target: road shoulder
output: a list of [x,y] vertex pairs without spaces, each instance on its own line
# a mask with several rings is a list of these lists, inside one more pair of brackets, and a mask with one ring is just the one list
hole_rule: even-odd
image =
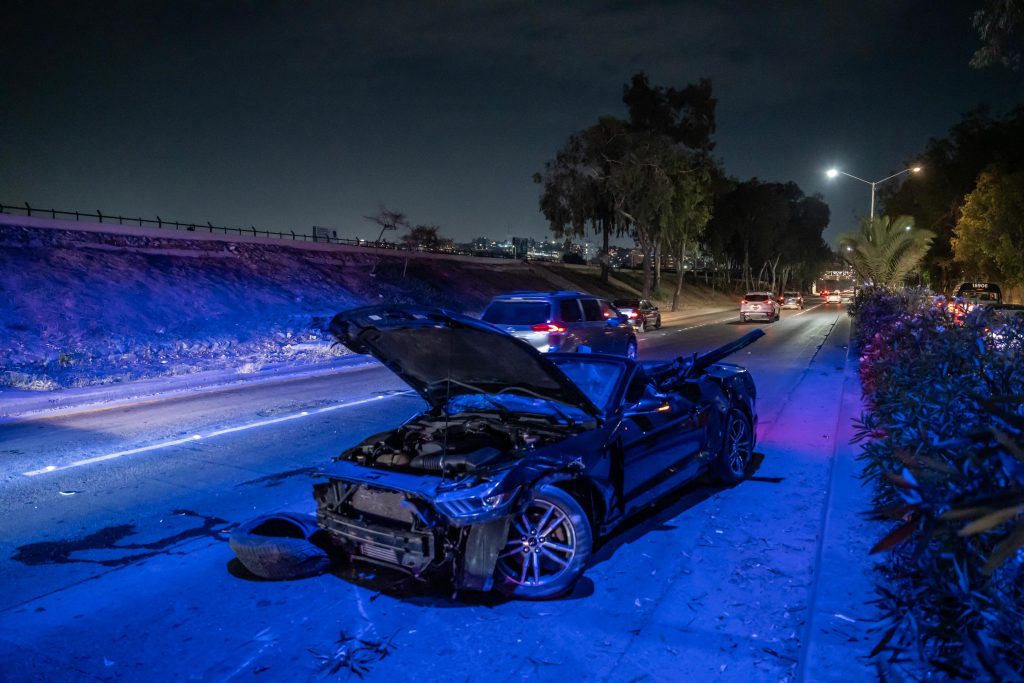
[[879,635],[870,631],[877,618],[877,611],[869,602],[875,598],[874,561],[868,553],[883,531],[878,522],[867,520],[865,514],[872,508],[871,491],[860,479],[862,465],[856,458],[860,447],[851,443],[855,430],[854,422],[862,413],[862,396],[856,351],[851,348],[845,363],[843,391],[837,426],[828,498],[824,515],[823,534],[814,581],[814,592],[807,627],[806,644],[801,657],[800,681],[857,681],[874,679],[876,674],[868,656]]

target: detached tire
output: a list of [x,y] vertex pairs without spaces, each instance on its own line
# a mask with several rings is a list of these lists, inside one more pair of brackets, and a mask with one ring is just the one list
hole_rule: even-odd
[[229,545],[245,568],[252,573],[263,578],[277,580],[301,578],[323,573],[331,567],[332,561],[326,552],[313,541],[321,533],[313,514],[281,512],[255,518],[237,528],[229,538]]
[[495,588],[503,594],[524,599],[543,599],[557,597],[570,591],[585,569],[592,551],[593,541],[589,520],[579,503],[569,493],[549,485],[541,487],[523,513],[512,518],[507,542],[499,554],[495,575]]
[[730,409],[726,419],[721,450],[711,467],[711,474],[720,483],[727,485],[733,485],[743,480],[752,455],[753,431],[750,419],[741,409],[735,407]]

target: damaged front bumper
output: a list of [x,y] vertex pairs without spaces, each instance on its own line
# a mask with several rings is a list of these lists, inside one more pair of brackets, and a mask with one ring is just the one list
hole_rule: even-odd
[[452,570],[458,589],[490,590],[498,554],[507,540],[509,521],[520,487],[507,488],[502,477],[480,481],[469,479],[459,482],[435,476],[377,470],[346,461],[337,461],[323,471],[328,481],[314,485],[318,523],[352,558],[400,569],[419,577],[446,566]]

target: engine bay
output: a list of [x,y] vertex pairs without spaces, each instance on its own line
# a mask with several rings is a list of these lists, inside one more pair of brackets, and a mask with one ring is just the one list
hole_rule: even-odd
[[337,459],[353,461],[365,466],[414,472],[427,472],[449,474],[469,473],[569,437],[579,430],[562,426],[554,427],[545,420],[518,419],[514,420],[499,419],[492,414],[469,413],[451,417],[426,415],[415,418],[393,431],[375,435],[340,455]]

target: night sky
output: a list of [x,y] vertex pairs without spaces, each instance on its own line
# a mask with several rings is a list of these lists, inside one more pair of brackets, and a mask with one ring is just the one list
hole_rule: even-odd
[[199,222],[307,232],[312,224],[333,227],[340,236],[376,238],[377,230],[362,218],[381,203],[458,240],[549,235],[537,205],[538,187],[530,179],[573,132],[607,114],[625,117],[621,88],[633,73],[644,69],[655,84],[678,86],[710,76],[718,102],[717,153],[732,176],[797,182],[807,194],[822,193],[833,209],[829,239],[868,211],[869,188],[848,178],[826,181],[824,170],[833,165],[872,181],[903,168],[932,136],[943,136],[962,113],[985,101],[998,111],[1024,101],[1024,75],[998,67],[976,70],[967,65],[979,42],[969,19],[979,2],[888,0],[884,2],[642,2],[522,3],[478,0],[463,2],[43,2],[5,3],[0,75],[5,91],[0,112],[0,202]]

